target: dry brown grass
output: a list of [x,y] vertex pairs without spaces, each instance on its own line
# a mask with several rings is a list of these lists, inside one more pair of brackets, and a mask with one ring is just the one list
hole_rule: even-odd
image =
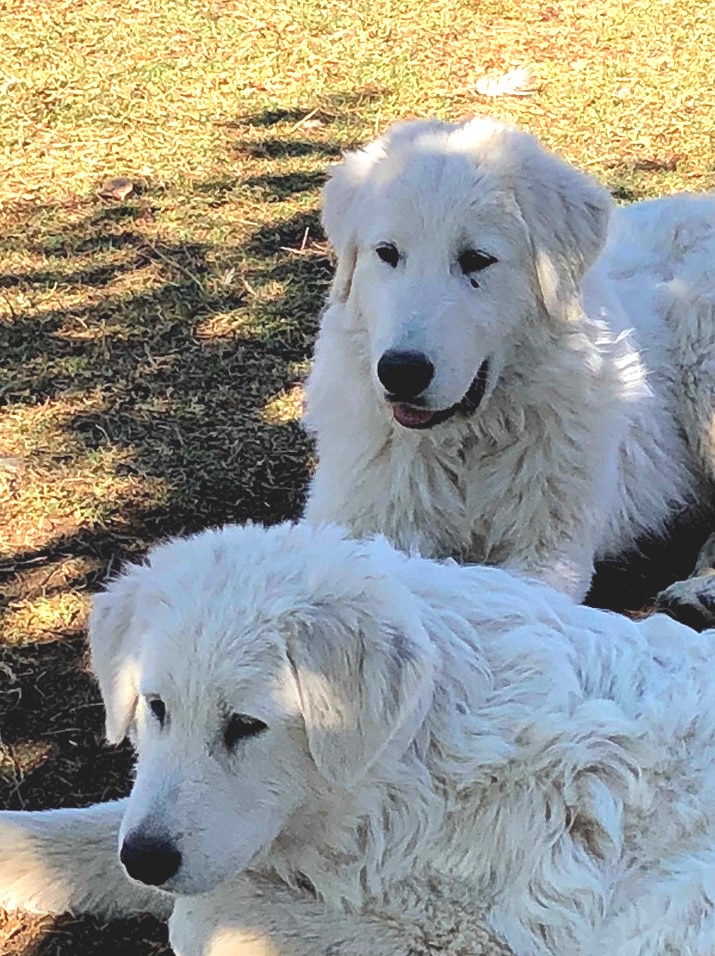
[[[708,0],[543,0],[396,0],[280,0],[271,4],[254,0],[0,0],[0,163],[0,356],[0,548],[2,652],[0,659],[0,799],[8,806],[39,806],[97,800],[126,789],[129,755],[101,748],[101,713],[84,665],[82,632],[88,595],[122,556],[139,553],[156,537],[225,520],[276,519],[297,514],[310,463],[310,451],[296,423],[301,387],[330,266],[316,211],[324,168],[346,147],[365,140],[397,116],[434,114],[451,119],[486,110],[530,128],[569,159],[598,174],[622,200],[713,185],[715,164],[713,133],[715,29]],[[163,936],[152,924],[118,924],[103,932],[92,923],[10,920],[0,930],[0,950],[10,956],[88,953],[158,953]],[[532,67],[541,87],[534,97],[490,101],[475,92],[479,77],[524,64]],[[100,196],[105,179],[127,176],[136,187],[124,201]]]

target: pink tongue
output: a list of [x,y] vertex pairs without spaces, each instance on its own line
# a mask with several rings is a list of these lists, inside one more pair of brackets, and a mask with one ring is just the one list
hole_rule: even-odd
[[435,412],[427,410],[420,409],[401,403],[392,405],[393,415],[396,421],[405,427],[414,427],[428,422],[433,416]]

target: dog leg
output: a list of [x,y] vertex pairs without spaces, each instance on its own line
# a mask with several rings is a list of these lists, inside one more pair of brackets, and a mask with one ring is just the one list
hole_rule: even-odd
[[267,880],[244,876],[207,896],[179,897],[170,921],[170,941],[176,956],[433,956],[511,956],[511,951],[487,928],[478,910],[468,913],[451,905],[451,897],[436,895],[432,884],[410,889],[386,906],[363,913],[338,912],[316,899]]
[[682,623],[700,631],[715,626],[715,534],[712,534],[699,553],[694,571],[688,579],[677,582],[658,594],[656,600],[656,610],[666,613]]
[[527,573],[532,575],[542,582],[571,597],[574,601],[579,603],[584,600],[588,592],[594,574],[593,553],[591,549],[574,549],[572,554],[564,554],[556,555],[540,567],[533,570],[528,569]]
[[45,914],[93,914],[107,918],[147,912],[165,919],[171,913],[173,899],[166,894],[134,883],[126,876],[118,860],[118,833],[127,800],[118,800],[81,809],[66,809],[34,812],[12,811],[0,812],[0,906],[6,909],[18,909]]

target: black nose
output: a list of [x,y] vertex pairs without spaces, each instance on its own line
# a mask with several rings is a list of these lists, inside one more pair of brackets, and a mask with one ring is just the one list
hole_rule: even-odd
[[381,357],[377,366],[377,372],[379,380],[389,393],[398,398],[407,400],[416,397],[428,386],[434,375],[434,366],[424,353],[415,351],[388,350]]
[[177,873],[182,861],[181,853],[168,842],[136,834],[129,833],[123,842],[120,854],[120,860],[130,877],[140,882],[153,886],[160,886]]

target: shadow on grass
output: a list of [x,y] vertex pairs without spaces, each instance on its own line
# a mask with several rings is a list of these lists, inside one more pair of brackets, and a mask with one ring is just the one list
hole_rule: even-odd
[[[267,420],[264,409],[280,393],[298,384],[312,349],[318,315],[331,271],[324,249],[300,250],[306,235],[320,236],[317,212],[302,212],[256,228],[232,249],[207,241],[157,242],[145,227],[154,213],[148,193],[120,208],[94,198],[74,204],[70,215],[61,207],[29,210],[24,252],[41,259],[36,271],[26,268],[0,276],[0,289],[20,291],[30,307],[17,308],[0,327],[3,374],[0,407],[33,409],[70,399],[72,410],[61,425],[83,458],[107,450],[120,451],[116,473],[140,490],[144,481],[157,479],[164,490],[160,500],[124,495],[109,518],[0,557],[0,590],[7,597],[26,575],[74,557],[88,559],[93,566],[43,591],[46,596],[67,587],[94,590],[122,557],[140,552],[156,539],[230,521],[256,520],[271,523],[299,515],[310,466],[310,446],[295,420],[277,424]],[[23,773],[0,776],[0,807],[73,805],[124,793],[130,778],[128,753],[104,750],[100,703],[86,669],[81,635],[68,632],[49,645],[0,648],[0,735],[11,752],[50,740],[47,754]],[[286,177],[268,172],[253,179],[282,196],[291,193]],[[233,185],[217,177],[199,186],[203,193],[219,202]],[[59,305],[48,292],[81,285],[76,304]],[[31,227],[37,214],[56,223],[45,233]],[[314,189],[318,178],[310,176],[300,183],[301,190]],[[58,456],[49,450],[42,452],[49,467]],[[14,235],[24,230],[15,220]]]
[[172,951],[168,946],[166,927],[151,917],[145,916],[128,920],[115,920],[109,926],[89,917],[79,919],[64,917],[51,921],[28,920],[14,951],[17,956],[75,956],[79,953],[83,956],[171,956]]
[[[288,484],[298,487],[302,476],[295,471],[307,448],[294,455],[302,441],[298,428],[267,426],[259,415],[268,400],[296,381],[295,365],[308,359],[330,266],[323,255],[297,255],[306,233],[319,234],[318,214],[309,212],[258,229],[230,254],[241,268],[241,281],[212,285],[211,247],[200,243],[152,244],[138,230],[102,235],[100,219],[94,214],[78,224],[63,249],[53,238],[50,249],[71,261],[78,256],[119,250],[129,255],[119,263],[96,268],[44,269],[13,278],[29,292],[49,284],[81,282],[85,288],[107,291],[99,300],[64,308],[38,308],[0,325],[0,344],[4,365],[3,405],[32,405],[89,392],[94,397],[86,412],[75,415],[65,427],[92,450],[106,443],[130,449],[136,474],[174,479],[177,484],[166,511],[196,514],[197,523],[207,519],[246,518],[256,500],[264,498],[261,517],[294,513],[299,500],[282,494]],[[278,482],[278,499],[261,491],[265,454],[283,449],[290,454],[290,474]],[[162,274],[161,281],[113,292],[109,286],[122,276],[152,265]],[[207,333],[203,327],[215,314],[244,313],[246,332]],[[273,285],[281,290],[252,303],[259,291]],[[234,503],[229,514],[215,512],[215,502]],[[78,327],[88,331],[83,337],[71,334]],[[253,468],[248,460],[251,452],[258,452]]]
[[325,182],[325,173],[305,172],[307,173],[293,173],[278,175],[271,175],[267,174],[251,177],[244,181],[244,185],[259,189],[272,199],[284,199],[293,195],[317,189]]
[[693,569],[698,552],[715,526],[715,509],[709,512],[705,507],[699,517],[690,516],[687,521],[674,521],[664,539],[643,541],[638,551],[599,563],[592,587],[586,601],[590,606],[638,615],[651,609],[655,595],[674,582],[688,577]]
[[[259,113],[248,112],[222,124],[229,135],[243,134],[234,140],[233,147],[237,155],[259,160],[272,159],[280,160],[307,157],[322,157],[326,162],[338,160],[342,152],[363,144],[363,139],[344,138],[352,116],[362,108],[380,101],[391,91],[383,88],[369,87],[349,93],[341,93],[323,98],[319,104],[308,104],[303,108],[267,110]],[[338,124],[343,127],[343,138],[339,143],[333,135],[326,135],[326,130],[332,131]],[[260,136],[246,135],[249,131],[253,134],[258,131]]]

